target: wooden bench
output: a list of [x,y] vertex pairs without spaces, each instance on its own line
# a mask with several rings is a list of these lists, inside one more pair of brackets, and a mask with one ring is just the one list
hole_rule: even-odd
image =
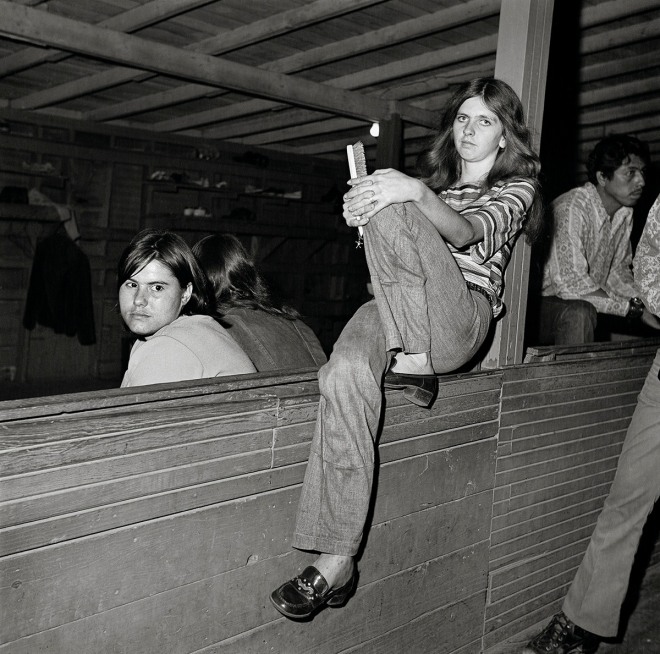
[[268,603],[269,591],[312,560],[312,554],[291,550],[290,539],[319,399],[315,369],[58,396],[0,403],[0,619],[0,652],[110,653],[229,652],[448,652],[464,654],[486,651],[553,613],[574,573],[613,475],[622,439],[657,344],[621,345],[594,358],[524,364],[502,370],[446,376],[431,411],[409,404],[399,391],[388,392],[379,452],[380,466],[368,535],[360,562],[359,590],[346,609],[322,611],[313,622],[292,622],[281,617]]

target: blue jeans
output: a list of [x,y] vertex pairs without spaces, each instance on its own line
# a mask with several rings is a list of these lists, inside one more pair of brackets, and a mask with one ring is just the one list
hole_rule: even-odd
[[576,345],[594,342],[594,335],[597,323],[597,312],[594,306],[586,300],[567,300],[552,296],[541,297],[539,312],[539,345]]
[[582,628],[604,637],[617,636],[621,608],[627,592],[631,570],[645,523],[660,495],[660,381],[657,376],[660,369],[660,349],[648,374],[625,438],[617,466],[615,477],[580,567],[563,603],[563,610],[568,617]]
[[365,248],[374,291],[374,299],[361,307],[342,331],[329,360],[319,371],[320,400],[315,431],[298,510],[293,546],[299,549],[354,556],[359,548],[371,497],[376,439],[383,405],[383,377],[394,351],[419,352],[430,351],[435,372],[451,372],[470,360],[486,338],[492,318],[490,303],[482,294],[468,289],[464,278],[445,242],[432,225],[412,204],[392,205],[378,213],[365,228]]

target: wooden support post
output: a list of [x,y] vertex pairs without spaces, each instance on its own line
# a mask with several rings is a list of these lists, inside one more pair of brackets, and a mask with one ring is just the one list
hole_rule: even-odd
[[379,124],[380,131],[377,143],[376,164],[376,168],[394,168],[398,170],[403,170],[403,128],[401,116],[395,113],[391,115],[388,120],[381,120]]
[[[534,147],[538,153],[545,95],[545,90],[554,0],[502,0],[500,16],[495,72],[495,77],[508,82],[521,98],[528,124],[534,136]],[[505,276],[505,294],[506,314],[497,324],[492,344],[482,363],[482,368],[495,368],[522,362],[531,248],[524,239],[520,238],[516,245]]]

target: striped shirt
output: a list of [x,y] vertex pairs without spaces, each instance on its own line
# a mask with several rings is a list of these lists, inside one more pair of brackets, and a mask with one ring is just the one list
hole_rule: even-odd
[[466,280],[485,289],[490,299],[494,317],[500,316],[504,307],[502,300],[504,271],[510,259],[515,239],[521,230],[528,211],[534,200],[535,188],[528,179],[518,179],[511,181],[499,183],[484,192],[479,185],[469,184],[449,188],[440,193],[440,198],[456,211],[465,216],[476,217],[483,225],[484,237],[482,241],[459,249],[447,244]]
[[637,247],[633,263],[634,283],[640,297],[644,302],[649,311],[655,315],[660,317],[660,196],[659,194],[650,210],[645,224],[641,238]]
[[[554,296],[564,299],[584,299],[591,303],[600,313],[624,316],[629,308],[629,298],[635,295],[632,272],[632,251],[630,239],[632,228],[632,207],[620,207],[610,219],[596,188],[590,181],[585,185],[572,189],[555,199],[551,205],[554,228],[553,238],[544,271],[541,292],[543,296]],[[601,297],[589,295],[600,289],[604,290],[608,297]]]

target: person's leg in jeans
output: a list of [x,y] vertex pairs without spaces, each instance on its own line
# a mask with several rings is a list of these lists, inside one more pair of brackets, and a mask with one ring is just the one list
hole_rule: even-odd
[[660,495],[660,383],[657,376],[660,369],[660,355],[659,351],[644,384],[619,457],[615,478],[598,520],[587,551],[563,604],[563,610],[568,618],[584,629],[604,637],[617,636],[621,607],[628,588],[630,573],[643,529],[648,517]]
[[335,345],[329,361],[319,371],[320,400],[315,431],[299,505],[293,543],[296,548],[347,556],[354,556],[359,546],[370,500],[374,461],[374,446],[383,402],[382,379],[387,360],[385,342],[376,305],[372,300],[361,307],[345,327]]
[[[298,548],[351,556],[358,550],[370,500],[375,441],[382,407],[382,381],[390,350],[412,347],[431,352],[439,372],[452,371],[467,361],[485,338],[490,320],[490,309],[486,299],[478,293],[472,294],[446,245],[428,220],[397,205],[379,213],[372,222],[378,222],[377,230],[370,224],[368,255],[371,266],[376,256],[385,263],[373,266],[375,300],[361,307],[342,332],[329,360],[319,371],[320,402],[312,448],[300,501],[293,545]],[[387,336],[382,329],[382,317],[385,313],[389,328]],[[382,267],[388,268],[384,285]]]
[[594,342],[594,334],[597,322],[597,313],[595,307],[590,303],[584,300],[566,300],[553,296],[541,297],[539,312],[539,337],[540,345],[576,345]]
[[375,297],[385,332],[386,350],[416,353],[428,352],[432,360],[432,369],[437,373],[451,372],[467,362],[475,353],[486,337],[492,316],[487,300],[482,296],[469,290],[462,273],[444,240],[426,217],[411,203],[390,206],[378,213],[365,228],[365,246]]
[[[371,496],[374,461],[374,446],[382,408],[382,381],[392,349],[399,347],[392,331],[392,320],[388,319],[388,336],[384,333],[381,318],[389,302],[380,290],[382,274],[372,275],[379,287],[374,301],[362,306],[341,333],[329,361],[319,371],[320,401],[312,447],[299,504],[293,543],[296,548],[322,552],[314,564],[329,588],[338,588],[347,583],[353,573],[353,558],[360,544]],[[406,332],[408,337],[431,353],[441,372],[453,370],[469,359],[485,337],[491,317],[490,306],[486,298],[468,290],[463,277],[446,245],[428,220],[407,214],[400,204],[382,211],[374,220],[383,222],[367,246],[372,262],[378,248],[391,263],[393,272],[401,263],[388,252],[399,247],[405,261],[404,270],[400,275],[408,284],[392,277],[395,287],[393,295],[402,300],[391,313],[399,319],[395,324]],[[294,579],[276,590],[271,596],[279,611],[288,600],[297,601],[300,582]],[[429,307],[428,302],[441,305]]]

